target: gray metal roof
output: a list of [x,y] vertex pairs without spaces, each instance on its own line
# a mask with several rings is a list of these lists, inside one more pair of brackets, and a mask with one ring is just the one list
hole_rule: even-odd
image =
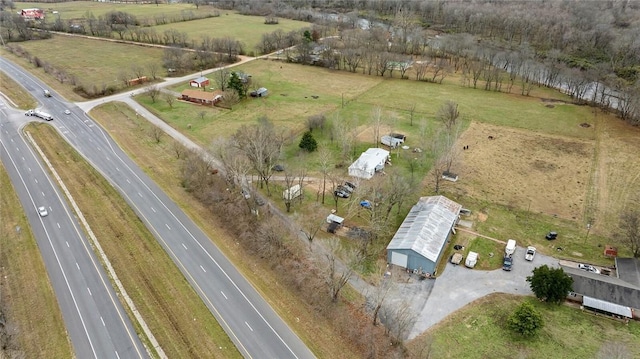
[[631,318],[634,316],[630,307],[623,306],[597,299],[586,296],[583,296],[583,305],[586,307],[601,310],[606,312],[615,314]]
[[461,207],[461,205],[443,196],[432,196],[430,197],[421,197],[416,205],[414,205],[400,227],[387,247],[388,250],[399,249],[409,249],[418,253],[432,262],[436,262],[447,238],[458,217]]
[[592,273],[572,267],[561,266],[565,273],[573,278],[573,292],[619,305],[628,306],[635,309],[640,309],[640,287],[635,286],[616,277],[609,276]]
[[636,286],[640,287],[640,259],[636,258],[622,258],[616,257],[615,261],[617,274],[620,279],[624,281],[632,284]]

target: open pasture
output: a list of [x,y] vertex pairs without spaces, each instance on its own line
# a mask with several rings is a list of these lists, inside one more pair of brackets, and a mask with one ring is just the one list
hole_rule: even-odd
[[[28,8],[39,8],[45,10],[45,18],[47,22],[53,22],[58,16],[63,20],[81,19],[90,13],[97,17],[103,16],[105,14],[112,11],[120,11],[128,13],[135,16],[138,20],[142,22],[147,19],[153,21],[154,17],[164,15],[168,18],[180,16],[183,11],[190,11],[199,16],[214,12],[216,9],[209,6],[200,6],[197,10],[195,5],[186,3],[157,4],[143,4],[87,1],[71,1],[67,2],[46,3],[38,2],[16,2],[15,5],[17,10]],[[57,10],[57,14],[52,13]]]

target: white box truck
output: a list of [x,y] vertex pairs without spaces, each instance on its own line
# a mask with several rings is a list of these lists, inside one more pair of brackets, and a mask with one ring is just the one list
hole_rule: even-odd
[[513,239],[509,239],[507,242],[507,244],[505,250],[506,256],[510,256],[511,255],[515,252],[516,246],[516,241]]
[[472,251],[468,253],[465,263],[465,266],[469,268],[474,268],[475,264],[476,265],[478,258],[478,253]]

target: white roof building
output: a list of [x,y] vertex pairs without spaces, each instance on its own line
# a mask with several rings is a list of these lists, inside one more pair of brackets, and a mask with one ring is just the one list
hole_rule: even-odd
[[379,148],[369,148],[367,151],[363,152],[360,156],[354,163],[350,165],[348,170],[350,176],[366,179],[372,178],[376,171],[382,170],[389,156],[389,151]]
[[433,274],[436,266],[442,254],[445,245],[453,228],[457,222],[460,211],[461,205],[443,196],[433,196],[429,197],[421,197],[416,205],[414,205],[387,247],[388,262],[409,269],[420,269],[424,272]]

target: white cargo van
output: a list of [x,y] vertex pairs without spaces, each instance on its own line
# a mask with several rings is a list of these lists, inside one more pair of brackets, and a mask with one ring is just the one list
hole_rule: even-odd
[[507,242],[507,244],[505,250],[506,255],[508,256],[512,255],[515,251],[516,247],[516,241],[513,239],[509,239]]
[[465,266],[469,268],[473,268],[476,265],[478,257],[478,253],[474,252],[469,252],[466,259],[465,264]]

